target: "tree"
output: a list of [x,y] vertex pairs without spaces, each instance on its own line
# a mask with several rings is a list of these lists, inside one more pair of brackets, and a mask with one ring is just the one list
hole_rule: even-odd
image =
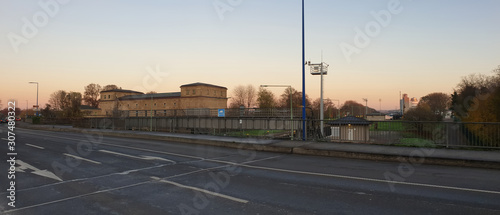
[[357,102],[353,100],[347,100],[342,106],[340,110],[345,115],[356,116],[360,116],[365,114],[365,109],[364,105]]
[[239,85],[233,89],[232,100],[231,105],[230,103],[230,108],[238,108],[242,106],[246,107],[247,108],[251,108],[255,102],[256,91],[254,87],[251,85],[247,85],[246,87],[242,85]]
[[83,88],[85,89],[84,94],[83,100],[85,104],[95,108],[98,108],[99,102],[99,96],[102,89],[100,85],[92,83]]
[[231,103],[230,108],[238,108],[242,106],[245,106],[246,92],[246,90],[244,86],[242,85],[237,85],[233,90],[232,99],[231,97],[232,102]]
[[274,108],[276,105],[276,100],[274,94],[270,91],[264,88],[260,88],[258,94],[257,103],[259,106],[259,108]]
[[115,89],[120,89],[119,87],[113,84],[109,85],[107,85],[102,88],[102,91],[114,90]]
[[65,116],[68,117],[77,117],[81,116],[80,106],[81,106],[82,97],[81,93],[77,92],[71,92],[66,95],[66,102],[68,105],[64,110]]
[[56,114],[55,113],[51,107],[51,105],[46,103],[45,108],[41,109],[41,113],[43,117],[48,118],[56,118]]
[[157,94],[157,92],[155,91],[150,91],[145,94]]
[[435,92],[436,93],[431,93],[421,98],[420,102],[418,103],[424,103],[428,105],[433,113],[442,115],[446,110],[448,110],[450,105],[451,99],[448,95],[443,93]]
[[63,90],[58,90],[50,95],[49,102],[49,103],[53,109],[57,110],[61,110],[65,109],[68,105],[66,101],[67,92]]
[[[290,94],[292,94],[292,103],[293,107],[302,107],[302,92],[299,92],[293,88],[286,88],[282,94],[281,94],[279,103],[279,107],[284,108],[289,108],[290,106]],[[312,102],[311,101],[307,94],[306,95],[306,107],[311,107]]]
[[[324,114],[325,118],[332,118],[337,115],[337,112],[338,110],[330,99],[324,99]],[[317,99],[313,101],[312,106],[313,111],[319,116],[321,103],[320,98],[317,98]]]
[[253,85],[247,85],[246,90],[246,102],[247,106],[245,107],[249,108],[253,107],[253,105],[255,102],[256,91]]
[[439,121],[442,119],[441,115],[437,115],[431,108],[427,103],[419,103],[416,108],[413,108],[407,111],[403,117],[404,120],[413,121]]

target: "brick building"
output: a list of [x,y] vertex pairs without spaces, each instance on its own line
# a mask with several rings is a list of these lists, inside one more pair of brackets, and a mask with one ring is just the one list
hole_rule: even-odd
[[88,116],[111,116],[117,110],[122,113],[128,113],[128,116],[148,116],[149,113],[158,116],[167,115],[167,112],[174,110],[181,110],[185,111],[194,110],[203,110],[227,108],[227,88],[210,84],[202,83],[193,83],[180,86],[180,92],[161,93],[153,94],[143,94],[145,93],[129,90],[120,89],[101,91],[101,97],[99,101],[99,108],[92,111]]

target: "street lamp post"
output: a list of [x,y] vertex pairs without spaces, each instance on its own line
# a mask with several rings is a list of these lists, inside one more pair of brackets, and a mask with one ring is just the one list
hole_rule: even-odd
[[324,135],[323,127],[324,115],[324,111],[323,92],[323,75],[326,75],[328,70],[328,67],[329,65],[323,62],[322,62],[318,64],[312,64],[308,62],[307,64],[310,66],[311,66],[311,74],[314,75],[321,75],[321,79],[320,86],[321,90],[320,91],[320,124],[321,130],[320,128],[321,134],[322,135]]
[[36,116],[39,116],[39,111],[38,113],[39,108],[38,101],[38,97],[39,83],[37,82],[28,82],[31,84],[36,84],[37,86],[37,93],[36,108]]
[[291,140],[293,140],[294,133],[293,132],[294,130],[293,113],[292,90],[291,85],[261,85],[261,87],[287,87],[289,89],[290,97],[290,110],[291,128]]

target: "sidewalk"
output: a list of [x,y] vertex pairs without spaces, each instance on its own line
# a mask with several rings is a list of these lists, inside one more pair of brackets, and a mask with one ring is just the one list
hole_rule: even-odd
[[500,150],[492,151],[461,150],[457,149],[433,148],[421,148],[377,145],[350,143],[342,143],[282,140],[276,140],[252,138],[244,138],[204,135],[184,134],[175,133],[138,131],[83,129],[66,126],[34,125],[23,123],[19,128],[24,128],[55,131],[78,132],[87,131],[88,133],[101,134],[105,136],[111,136],[137,138],[179,142],[223,147],[238,148],[252,150],[307,155],[339,157],[382,161],[407,162],[414,164],[419,164],[421,163],[430,164],[500,169]]

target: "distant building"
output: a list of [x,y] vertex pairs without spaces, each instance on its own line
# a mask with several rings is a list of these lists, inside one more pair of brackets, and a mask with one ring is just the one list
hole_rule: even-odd
[[392,116],[382,113],[369,113],[371,114],[367,114],[367,120],[370,121],[380,121],[391,120],[392,118]]
[[401,100],[400,101],[400,106],[401,114],[403,114],[407,112],[409,110],[410,106],[410,99],[407,94],[403,94],[403,96]]
[[417,98],[413,97],[412,99],[411,97],[410,104],[410,110],[412,108],[416,108],[418,106],[418,102],[419,102]]
[[168,110],[195,110],[222,109],[227,108],[227,88],[210,84],[202,83],[193,83],[180,86],[180,92],[161,93],[151,94],[146,94],[136,91],[120,89],[101,91],[98,109],[87,110],[86,116],[112,116],[115,111],[126,112],[130,116],[149,116],[153,115],[158,116],[167,115]]

